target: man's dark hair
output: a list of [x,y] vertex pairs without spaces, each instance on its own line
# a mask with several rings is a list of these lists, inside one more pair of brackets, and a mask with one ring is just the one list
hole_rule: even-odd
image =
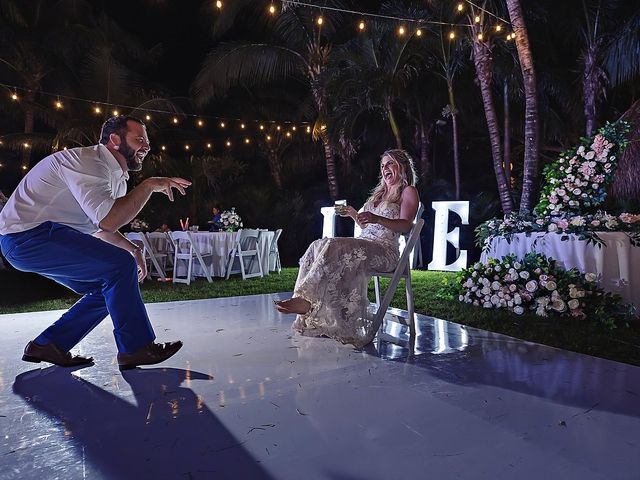
[[109,142],[109,138],[112,133],[117,134],[124,142],[124,138],[128,130],[127,125],[127,121],[133,121],[143,126],[146,126],[141,120],[135,117],[126,115],[120,115],[109,118],[105,121],[102,126],[100,138],[100,143],[105,145]]

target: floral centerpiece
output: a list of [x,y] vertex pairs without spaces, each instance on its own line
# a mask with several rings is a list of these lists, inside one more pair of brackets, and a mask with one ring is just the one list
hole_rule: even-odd
[[486,264],[478,263],[460,273],[457,287],[458,299],[462,302],[490,309],[506,309],[520,315],[528,311],[544,317],[553,314],[583,319],[590,318],[595,319],[611,328],[628,323],[634,313],[633,307],[623,304],[620,296],[604,291],[596,285],[596,275],[592,273],[581,274],[577,269],[565,270],[559,267],[554,260],[538,253],[531,252],[520,261],[513,255],[504,256],[501,260],[490,258]]
[[220,215],[220,220],[219,224],[222,231],[233,232],[238,230],[243,227],[242,219],[236,212],[234,206],[231,210],[222,212]]
[[149,230],[149,224],[145,221],[141,219],[137,218],[135,218],[130,224],[130,226],[131,230],[136,232],[147,231]]

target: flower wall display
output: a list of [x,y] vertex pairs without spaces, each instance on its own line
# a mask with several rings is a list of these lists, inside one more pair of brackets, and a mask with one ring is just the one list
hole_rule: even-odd
[[222,212],[220,216],[220,226],[222,231],[233,232],[238,230],[243,227],[242,218],[235,212],[235,208],[231,208],[231,210]]
[[554,260],[538,253],[533,252],[528,254],[520,261],[513,255],[504,256],[501,260],[491,258],[486,265],[479,262],[460,273],[457,285],[458,299],[462,302],[490,309],[506,309],[520,315],[530,311],[539,316],[545,317],[551,314],[582,319],[594,319],[611,328],[628,323],[634,314],[633,307],[623,304],[620,296],[604,291],[596,285],[596,274],[590,273],[582,274],[577,269],[565,270],[558,266]]
[[540,200],[534,211],[540,216],[559,215],[575,215],[592,210],[602,204],[606,196],[606,186],[611,183],[616,169],[619,157],[627,146],[627,136],[631,126],[627,122],[621,121],[613,123],[608,123],[592,138],[583,138],[581,144],[561,154],[557,160],[544,168],[543,175],[545,180]]
[[130,223],[130,227],[132,231],[138,231],[136,232],[144,231],[148,231],[149,229],[149,224],[145,221],[141,219],[137,218],[136,218]]
[[493,218],[482,224],[476,230],[476,239],[479,246],[485,249],[494,237],[502,236],[508,239],[515,233],[548,232],[563,234],[562,240],[568,239],[568,234],[575,234],[580,239],[603,244],[596,231],[620,231],[627,232],[634,246],[640,246],[640,215],[627,212],[617,215],[597,210],[606,197],[606,188],[613,179],[619,158],[628,144],[627,136],[631,126],[626,122],[619,121],[614,123],[608,123],[591,138],[583,138],[580,145],[561,154],[557,160],[546,166],[543,173],[545,181],[541,194],[541,198],[532,215],[513,213],[503,219]]

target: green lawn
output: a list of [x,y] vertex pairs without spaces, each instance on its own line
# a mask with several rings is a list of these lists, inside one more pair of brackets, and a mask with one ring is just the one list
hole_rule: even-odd
[[[454,278],[454,274],[441,272],[413,271],[414,298],[417,312],[466,325],[505,334],[527,340],[636,365],[640,365],[640,326],[637,322],[632,327],[607,330],[593,322],[554,318],[540,318],[533,315],[516,316],[507,312],[473,307],[445,297],[442,290],[443,283]],[[141,286],[145,302],[158,302],[251,295],[265,293],[290,292],[293,288],[297,273],[296,268],[285,268],[280,275],[275,274],[259,279],[242,280],[236,276],[227,281],[217,277],[211,285],[201,278],[189,286],[147,281]],[[78,297],[66,289],[39,276],[11,271],[0,271],[0,313],[25,312],[68,308]],[[396,294],[393,305],[406,309],[403,283]]]

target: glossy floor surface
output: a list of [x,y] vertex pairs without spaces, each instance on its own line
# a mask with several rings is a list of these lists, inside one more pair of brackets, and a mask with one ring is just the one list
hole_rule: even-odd
[[359,351],[329,339],[300,337],[289,329],[293,318],[274,311],[272,300],[286,295],[256,296],[148,305],[159,340],[183,339],[185,347],[164,365],[120,373],[115,362],[115,347],[108,318],[78,346],[77,353],[94,355],[96,365],[74,370],[21,362],[22,347],[58,316],[56,312],[0,315],[0,478],[5,479],[390,479],[640,479],[640,368],[558,350],[421,316],[415,352],[386,343]]

